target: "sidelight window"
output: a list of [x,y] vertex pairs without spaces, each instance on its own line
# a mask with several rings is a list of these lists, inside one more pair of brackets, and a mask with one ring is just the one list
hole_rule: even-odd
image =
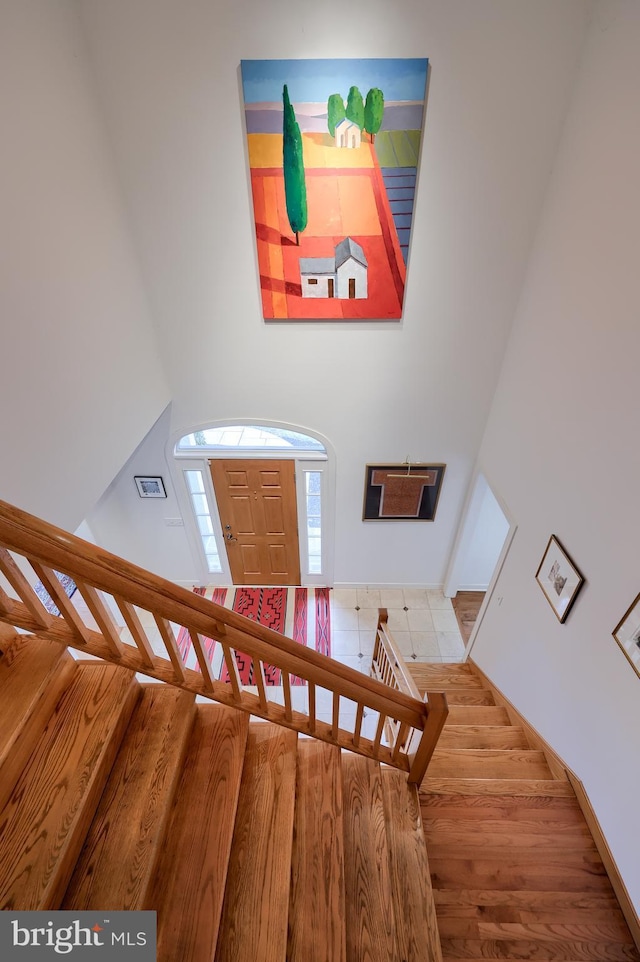
[[202,472],[198,470],[185,470],[184,474],[206,559],[209,572],[221,573],[222,569],[217,545],[213,528],[212,520]]
[[322,491],[321,487],[322,475],[321,471],[304,470],[305,484],[306,518],[308,561],[308,574],[322,574]]

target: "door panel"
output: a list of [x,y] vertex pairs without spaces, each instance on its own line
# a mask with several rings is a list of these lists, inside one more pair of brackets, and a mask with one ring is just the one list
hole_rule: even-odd
[[[257,577],[261,571],[260,553],[255,545],[241,545],[239,549],[242,563],[243,570],[246,575],[251,575]],[[234,576],[233,580],[235,585],[236,581]]]
[[248,497],[241,497],[233,496],[231,499],[231,510],[234,520],[233,529],[236,534],[250,534],[254,531],[254,526],[251,503]]
[[278,534],[283,536],[285,529],[285,521],[282,509],[283,507],[281,499],[271,496],[264,497],[264,510],[266,533],[273,535]]
[[291,461],[245,461],[235,459],[209,461],[211,474],[221,519],[232,577],[234,584],[259,584],[300,585],[300,573],[295,482],[295,463]]
[[269,552],[270,563],[271,569],[275,572],[285,572],[287,565],[286,552],[283,545],[271,544]]

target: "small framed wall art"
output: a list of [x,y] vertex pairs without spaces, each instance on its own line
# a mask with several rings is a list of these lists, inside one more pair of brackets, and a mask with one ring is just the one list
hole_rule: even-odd
[[536,573],[536,579],[554,612],[561,623],[565,621],[585,580],[575,564],[555,535],[551,535],[541,562]]
[[446,465],[442,464],[412,463],[406,462],[402,464],[379,464],[366,466],[363,514],[363,521],[430,521],[434,520]]
[[636,672],[640,677],[640,595],[639,593],[613,632],[613,636]]
[[167,498],[162,476],[135,476],[134,480],[140,497],[145,498]]

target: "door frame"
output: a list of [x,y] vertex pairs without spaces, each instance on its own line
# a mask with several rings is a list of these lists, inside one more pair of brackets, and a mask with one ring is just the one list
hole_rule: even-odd
[[[171,433],[166,449],[167,459],[185,524],[185,530],[198,576],[199,585],[227,586],[232,584],[220,517],[208,462],[213,459],[280,460],[295,460],[296,485],[301,581],[301,586],[333,586],[335,531],[335,452],[329,441],[317,431],[296,424],[253,418],[233,419],[229,418],[188,425],[183,429]],[[290,450],[261,448],[211,449],[177,451],[177,444],[186,436],[212,427],[254,425],[267,428],[276,427],[304,434],[320,442],[325,453],[295,449]],[[216,573],[209,570],[184,474],[188,470],[201,471],[222,570]],[[322,573],[310,575],[306,531],[307,510],[304,486],[307,471],[320,472],[322,507]]]
[[481,464],[476,464],[470,484],[444,581],[444,594],[448,597],[455,597],[460,587],[460,572],[465,554],[469,548],[478,515],[479,505],[484,491],[487,487],[495,499],[509,526],[476,619],[466,646],[464,660],[468,659],[496,587],[518,527],[516,520],[496,488],[490,481]]

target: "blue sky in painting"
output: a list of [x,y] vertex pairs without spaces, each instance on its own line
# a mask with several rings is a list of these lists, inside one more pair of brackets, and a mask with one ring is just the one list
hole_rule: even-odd
[[385,101],[424,100],[428,59],[409,58],[405,59],[329,59],[287,60],[242,60],[241,67],[245,103],[281,101],[283,84],[287,83],[292,103],[325,103],[331,93],[340,93],[346,101],[349,88],[353,85],[357,86],[364,97],[371,87],[379,87],[383,92]]

